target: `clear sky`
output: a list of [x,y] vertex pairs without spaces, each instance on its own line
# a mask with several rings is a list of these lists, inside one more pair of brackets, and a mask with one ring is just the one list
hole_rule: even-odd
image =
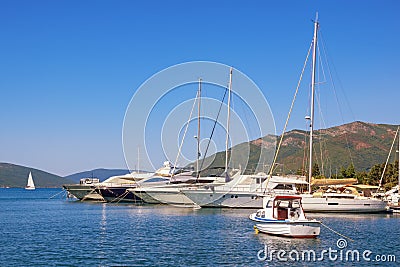
[[[378,123],[399,124],[400,76],[400,2],[384,0],[341,1],[141,1],[59,0],[55,1],[0,0],[0,161],[30,166],[61,175],[97,168],[126,168],[122,147],[122,127],[125,111],[131,98],[139,86],[155,73],[174,64],[197,60],[213,61],[232,66],[249,76],[263,92],[273,112],[278,133],[282,130],[304,60],[311,41],[313,28],[312,20],[318,10],[322,36],[335,71],[339,77],[338,90],[342,92],[347,106],[341,117],[338,112],[325,120],[327,127],[357,120]],[[304,128],[304,109],[293,118],[289,128]]]

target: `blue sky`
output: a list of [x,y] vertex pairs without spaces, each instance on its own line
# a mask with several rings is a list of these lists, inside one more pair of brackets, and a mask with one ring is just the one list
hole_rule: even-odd
[[[283,126],[312,35],[315,12],[319,12],[322,36],[339,79],[337,86],[344,99],[343,118],[338,112],[324,118],[327,127],[355,120],[378,123],[399,124],[398,116],[400,60],[400,19],[398,15],[400,2],[396,1],[150,1],[18,1],[2,1],[0,3],[0,72],[0,123],[0,161],[25,165],[62,175],[100,167],[111,168],[126,168],[122,148],[122,127],[125,111],[136,89],[153,74],[175,64],[197,60],[213,61],[230,65],[248,75],[262,90],[273,112],[278,134]],[[305,108],[300,108],[291,121],[289,128],[304,128]],[[307,102],[307,96],[300,105]]]

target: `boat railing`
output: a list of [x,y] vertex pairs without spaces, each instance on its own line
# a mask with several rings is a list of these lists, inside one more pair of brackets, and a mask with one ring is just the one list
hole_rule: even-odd
[[106,182],[108,183],[100,183],[95,186],[98,188],[115,187],[128,187],[137,186],[137,183],[136,182],[128,183],[120,184],[122,183],[114,183],[110,182],[112,183]]

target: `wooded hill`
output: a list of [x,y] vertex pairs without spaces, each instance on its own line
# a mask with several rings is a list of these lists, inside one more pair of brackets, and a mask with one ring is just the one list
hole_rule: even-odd
[[33,179],[36,187],[61,187],[62,184],[68,183],[72,183],[72,181],[56,175],[47,172],[32,168],[22,166],[8,163],[0,163],[0,187],[25,187],[27,183],[29,172],[32,172]]
[[[378,163],[380,167],[386,160],[398,126],[396,125],[365,123],[358,121],[351,123],[324,129],[314,131],[313,161],[317,164],[321,175],[327,177],[337,176],[341,178],[349,166],[353,165],[355,173],[368,173]],[[301,130],[293,130],[285,133],[281,148],[277,160],[277,165],[275,169],[275,173],[280,174],[304,174],[308,169],[308,158],[309,132]],[[232,149],[234,153],[240,153],[240,146],[250,146],[250,151],[249,162],[246,169],[246,173],[251,173],[258,161],[258,157],[261,147],[271,150],[270,148],[276,146],[279,140],[280,136],[269,135],[265,137],[242,144],[238,145]],[[214,161],[210,166],[224,166],[225,151],[216,153]],[[393,163],[397,157],[395,152],[398,146],[397,141],[392,152],[389,163]]]

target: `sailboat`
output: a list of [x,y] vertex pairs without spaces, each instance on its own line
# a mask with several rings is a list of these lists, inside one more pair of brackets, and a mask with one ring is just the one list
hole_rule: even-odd
[[318,13],[314,22],[314,33],[312,45],[312,64],[311,91],[310,116],[305,117],[309,120],[310,133],[309,140],[309,160],[308,183],[308,193],[301,195],[304,211],[313,212],[335,212],[358,213],[363,213],[384,212],[386,209],[386,202],[382,200],[373,197],[358,193],[358,190],[364,188],[363,186],[356,189],[352,188],[346,188],[342,191],[328,192],[319,192],[312,194],[311,189],[313,158],[313,140],[314,118],[314,100],[316,80],[317,44],[319,26],[318,17]]
[[34,190],[35,188],[34,182],[32,176],[31,171],[28,176],[28,179],[27,184],[25,188],[27,190]]

